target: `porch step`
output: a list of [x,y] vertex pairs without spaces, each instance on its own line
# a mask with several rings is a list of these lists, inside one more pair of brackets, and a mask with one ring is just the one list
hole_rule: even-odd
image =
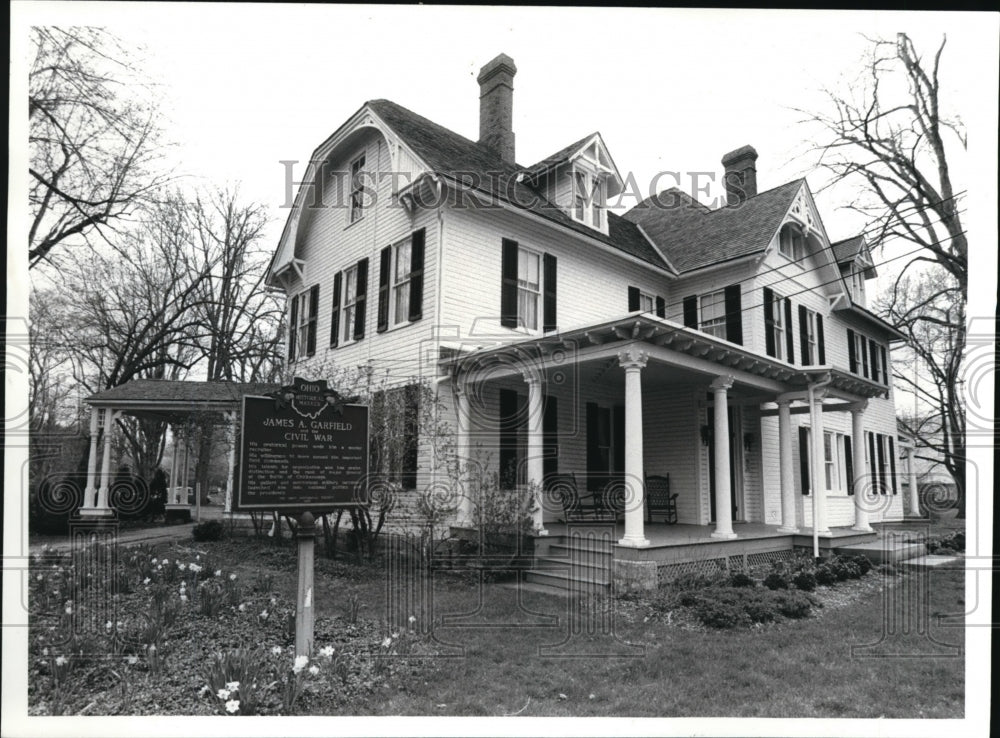
[[897,563],[918,557],[925,556],[927,552],[926,543],[920,542],[892,541],[885,539],[875,541],[835,547],[835,553],[847,555],[861,555],[876,563]]
[[569,572],[574,575],[592,579],[599,579],[606,578],[611,565],[611,560],[598,562],[588,561],[573,561],[566,557],[548,556],[537,556],[532,569],[546,572],[559,571]]
[[578,546],[565,543],[563,544],[554,544],[549,546],[547,555],[552,557],[569,559],[574,557],[579,560],[584,560],[588,559],[605,561],[610,564],[610,562],[613,557],[613,552],[610,546],[590,546],[586,545]]
[[565,570],[530,569],[526,573],[525,578],[528,583],[545,585],[561,589],[566,592],[579,593],[590,590],[606,590],[610,583],[608,576],[593,577],[574,575]]
[[900,566],[910,568],[932,568],[937,567],[948,568],[961,567],[963,558],[955,556],[926,555],[919,556],[900,562]]

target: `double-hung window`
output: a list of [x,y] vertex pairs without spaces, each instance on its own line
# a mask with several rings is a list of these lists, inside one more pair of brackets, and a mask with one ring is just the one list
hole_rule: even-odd
[[640,292],[639,295],[639,310],[644,313],[653,313],[655,306],[655,297],[646,293]]
[[290,308],[290,339],[289,356],[291,360],[312,356],[315,352],[315,345],[319,291],[320,286],[316,285],[292,298]]
[[518,327],[530,330],[538,330],[539,303],[541,292],[541,258],[540,254],[523,249],[518,249],[518,277],[517,281],[518,295],[518,305],[517,309]]
[[584,171],[576,170],[573,174],[573,216],[577,221],[591,225],[599,229],[603,227],[605,199],[604,194],[604,184],[601,178]]
[[346,344],[353,339],[358,298],[357,283],[357,265],[344,270],[343,285],[343,303],[342,312],[343,316],[342,325],[342,341]]
[[779,295],[775,293],[769,305],[770,311],[770,329],[773,341],[774,350],[773,357],[779,359],[785,359],[784,355],[786,342],[785,333],[785,313],[783,309],[783,304],[784,300]]
[[818,354],[816,319],[816,313],[811,310],[806,310],[806,317],[805,334],[807,341],[807,347],[809,363],[819,363]]
[[726,339],[726,309],[725,292],[721,290],[700,296],[700,313],[699,330],[719,338]]
[[800,228],[794,224],[788,224],[780,231],[779,242],[779,253],[792,261],[799,261],[803,258],[805,251],[805,243],[803,234]]
[[354,223],[363,217],[364,203],[364,184],[363,179],[366,160],[365,154],[361,154],[358,158],[353,161],[351,165],[350,194],[350,223]]
[[393,325],[398,325],[408,322],[409,318],[411,267],[411,242],[409,238],[393,246],[393,255],[391,294]]

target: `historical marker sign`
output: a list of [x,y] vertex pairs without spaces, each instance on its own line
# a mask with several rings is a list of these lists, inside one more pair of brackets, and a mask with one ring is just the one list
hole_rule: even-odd
[[344,403],[337,393],[326,389],[326,382],[310,382],[296,378],[294,384],[277,393],[277,397],[244,396],[239,482],[236,508],[242,510],[271,510],[320,511],[327,508],[358,504],[366,501],[366,491],[363,487],[368,468],[368,407]]

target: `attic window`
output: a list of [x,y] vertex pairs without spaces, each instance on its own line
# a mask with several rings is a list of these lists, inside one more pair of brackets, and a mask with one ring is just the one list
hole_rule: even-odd
[[792,261],[799,261],[805,256],[805,238],[800,227],[794,224],[789,223],[782,228],[779,238],[779,253]]
[[573,198],[573,216],[575,220],[599,229],[603,227],[605,200],[603,180],[585,171],[575,170],[573,180],[574,189]]

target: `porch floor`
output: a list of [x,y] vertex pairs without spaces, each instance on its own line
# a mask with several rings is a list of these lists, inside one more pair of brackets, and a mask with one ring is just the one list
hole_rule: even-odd
[[[681,546],[702,543],[719,543],[725,541],[711,537],[715,529],[714,525],[647,523],[644,527],[644,535],[650,542],[650,548]],[[616,544],[624,534],[624,523],[620,520],[615,523],[581,523],[550,522],[545,525],[550,537],[569,535],[570,530],[583,534],[593,533],[599,535],[606,532],[610,534],[612,543]],[[733,521],[733,529],[737,536],[733,541],[788,537],[793,536],[797,538],[806,537],[811,539],[813,531],[808,527],[802,527],[794,534],[779,531],[777,526],[760,523]],[[828,536],[820,536],[821,541],[843,538],[855,538],[859,536],[874,537],[874,534],[861,534],[848,527],[832,527]]]

